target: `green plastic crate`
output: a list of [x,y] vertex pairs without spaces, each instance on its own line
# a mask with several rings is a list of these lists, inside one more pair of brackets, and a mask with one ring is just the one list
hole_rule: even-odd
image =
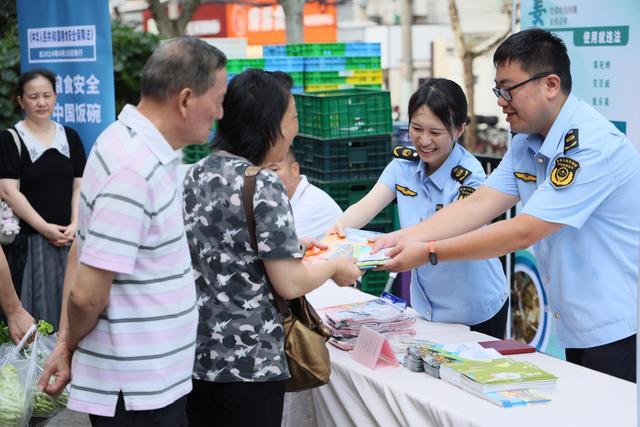
[[293,147],[302,170],[310,180],[325,182],[343,182],[347,180],[377,180],[379,176],[392,158],[392,150],[391,137],[386,135],[359,137],[325,140],[302,136],[295,137]]
[[381,60],[379,56],[375,57],[346,57],[346,70],[369,69],[381,69]]
[[286,52],[288,56],[320,57],[321,56],[345,56],[346,47],[346,43],[307,43],[303,44],[294,44],[286,46]]
[[372,271],[368,271],[362,276],[361,281],[360,290],[375,296],[380,296],[384,289],[388,279],[389,275],[388,271]]
[[324,139],[330,139],[343,137],[364,136],[390,134],[392,130],[392,122],[390,96],[388,91],[369,89],[346,89],[348,90],[328,91],[295,94],[299,123],[299,134]]
[[264,69],[265,65],[265,61],[264,58],[257,58],[253,59],[228,59],[226,68],[228,73],[232,74],[236,74],[251,68],[260,69]]
[[182,149],[183,158],[183,162],[187,164],[192,164],[197,162],[211,153],[211,147],[208,143],[203,145],[191,145],[187,146]]
[[304,86],[304,82],[305,74],[304,72],[288,72],[285,74],[287,74],[292,78],[294,87],[295,86],[300,87]]

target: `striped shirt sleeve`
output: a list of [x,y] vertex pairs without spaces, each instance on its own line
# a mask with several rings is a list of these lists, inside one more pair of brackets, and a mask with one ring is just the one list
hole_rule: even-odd
[[139,249],[148,231],[153,213],[147,210],[146,206],[150,206],[149,198],[149,184],[140,174],[133,170],[126,168],[115,171],[94,200],[81,255],[80,262],[92,267],[123,274],[132,274]]

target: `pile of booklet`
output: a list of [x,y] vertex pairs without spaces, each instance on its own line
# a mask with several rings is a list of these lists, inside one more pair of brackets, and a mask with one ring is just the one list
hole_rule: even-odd
[[350,228],[344,228],[345,237],[340,237],[334,234],[327,236],[320,241],[329,247],[326,249],[319,249],[314,247],[307,250],[304,257],[304,261],[314,263],[329,260],[336,257],[344,257],[344,256],[356,258],[356,265],[363,270],[376,268],[381,266],[390,259],[383,250],[374,254],[370,254],[374,244],[369,240],[382,234],[380,233]]
[[487,361],[472,361],[468,360],[449,363],[440,368],[440,374],[442,379],[502,407],[509,407],[529,405],[550,402],[550,398],[540,392],[554,389],[558,378],[529,362],[515,360],[508,358],[500,358]]
[[340,349],[347,350],[352,350],[357,339],[361,327],[366,326],[371,329],[386,336],[415,334],[413,327],[415,320],[402,309],[383,299],[379,298],[373,300],[324,308],[321,310],[326,318],[326,324],[331,331],[332,336],[329,342]]
[[485,348],[479,343],[446,344],[426,343],[407,347],[403,364],[412,371],[423,372],[452,384],[502,407],[522,406],[549,402],[551,399],[538,390],[553,390],[557,381],[557,377],[539,368],[532,363],[505,358],[492,348]]
[[486,349],[477,343],[469,342],[471,343],[448,344],[428,343],[413,345],[407,347],[403,363],[406,367],[415,372],[424,372],[436,378],[440,378],[440,367],[449,363],[453,363],[468,360],[490,360],[502,357],[499,353],[493,349]]

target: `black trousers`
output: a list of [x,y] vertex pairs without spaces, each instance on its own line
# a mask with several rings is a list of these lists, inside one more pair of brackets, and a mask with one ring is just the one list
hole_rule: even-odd
[[122,393],[120,393],[118,400],[114,417],[107,417],[94,415],[90,415],[90,419],[92,427],[180,427],[184,425],[184,420],[187,396],[184,396],[167,406],[155,410],[127,411],[125,407]]
[[499,339],[504,339],[506,333],[506,329],[509,305],[509,299],[507,299],[502,308],[491,318],[481,323],[470,326],[471,331],[478,332],[489,335]]
[[569,348],[565,349],[566,360],[572,363],[629,381],[636,382],[636,336],[635,334],[623,339],[607,344],[595,347],[581,349],[575,348]]
[[197,380],[193,380],[193,391],[188,395],[187,404],[188,427],[212,427],[216,426],[233,427],[255,426],[266,427],[280,427],[282,418],[285,388],[285,381],[249,382],[241,382],[219,383]]

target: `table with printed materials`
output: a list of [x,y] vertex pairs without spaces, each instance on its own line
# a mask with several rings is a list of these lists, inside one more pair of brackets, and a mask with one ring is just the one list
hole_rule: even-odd
[[[555,390],[544,392],[553,400],[546,404],[509,408],[501,408],[452,385],[423,373],[412,372],[404,367],[395,368],[383,365],[371,370],[354,361],[349,353],[329,345],[332,364],[331,383],[312,391],[317,426],[378,426],[382,427],[399,426],[488,426],[519,426],[636,426],[636,388],[635,384],[593,371],[538,352],[511,356],[515,359],[528,361],[559,377]],[[475,342],[492,338],[472,331],[466,326],[457,324],[441,324],[418,319],[416,323],[416,336],[443,343]],[[308,295],[308,300],[317,308],[368,300],[374,297],[352,288],[340,288],[330,282]]]

